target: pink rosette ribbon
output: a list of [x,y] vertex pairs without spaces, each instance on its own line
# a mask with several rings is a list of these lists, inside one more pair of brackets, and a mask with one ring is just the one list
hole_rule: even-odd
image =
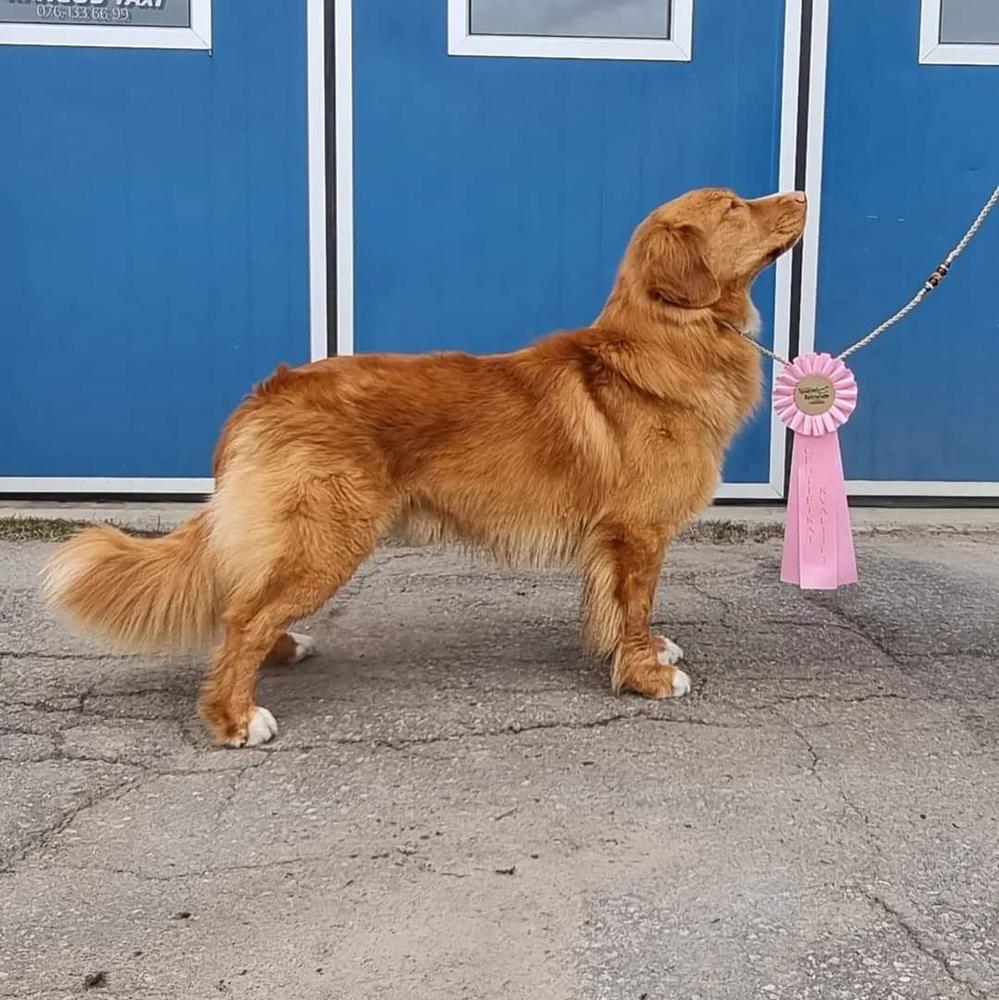
[[783,582],[798,584],[803,589],[826,590],[857,582],[857,570],[837,431],[855,410],[858,392],[854,376],[842,361],[827,354],[812,354],[796,357],[777,377],[774,388],[774,406],[779,419],[794,432],[781,578]]

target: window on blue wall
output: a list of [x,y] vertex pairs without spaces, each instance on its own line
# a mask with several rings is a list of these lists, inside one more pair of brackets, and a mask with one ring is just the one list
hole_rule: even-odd
[[0,45],[63,46],[212,50],[212,0],[69,0],[45,0],[41,3],[22,0],[0,0]]
[[999,0],[921,0],[919,62],[926,64],[965,65],[999,65]]
[[448,0],[448,51],[450,55],[578,59],[690,61],[692,54],[692,28],[694,0]]
[[582,37],[664,39],[670,38],[670,0],[470,0],[470,26],[472,34],[545,36],[550,37]]
[[986,44],[999,43],[999,0],[942,0],[939,41],[946,44]]

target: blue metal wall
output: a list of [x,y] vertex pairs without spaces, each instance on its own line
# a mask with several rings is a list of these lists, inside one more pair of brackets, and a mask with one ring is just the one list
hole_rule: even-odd
[[[862,0],[831,2],[830,13],[817,327],[818,348],[835,352],[857,339],[908,300],[969,225],[999,178],[999,66],[920,65],[918,61],[919,3],[872,3]],[[991,218],[941,288],[899,326],[850,359],[860,387],[860,405],[841,435],[846,475],[853,480],[999,481],[996,384],[999,367],[999,311],[994,294],[999,267],[999,217]]]
[[[0,477],[206,477],[217,428],[246,389],[281,360],[299,363],[308,357],[305,10],[292,0],[215,2],[213,52],[0,46],[0,151],[6,171],[0,190],[0,338],[5,378],[0,400]],[[784,2],[696,2],[693,61],[687,63],[448,57],[444,3],[354,3],[356,345],[358,350],[460,348],[479,352],[512,349],[552,329],[586,324],[600,308],[631,229],[652,206],[691,186],[729,184],[752,196],[776,189]],[[999,154],[999,68],[918,64],[919,3],[890,6],[845,0],[831,4],[816,346],[834,351],[851,341],[904,301],[962,231],[994,183]],[[847,475],[855,480],[999,482],[999,448],[992,388],[999,361],[999,317],[990,295],[999,253],[999,225],[992,219],[942,289],[900,327],[854,359],[862,405],[842,434]],[[765,482],[769,468],[767,408],[738,441],[725,471],[730,482]],[[772,328],[773,278],[768,273],[756,288],[768,336]]]
[[[400,3],[395,0],[368,0],[354,4],[356,347],[358,351],[457,348],[483,353],[518,348],[548,331],[587,324],[600,310],[631,230],[652,207],[692,187],[730,185],[753,197],[777,188],[784,1],[699,0],[695,6],[692,62],[639,62],[447,56],[445,1]],[[769,415],[767,406],[734,447],[725,475],[729,481],[764,482],[768,479]],[[756,292],[768,339],[772,332],[773,272],[760,279]]]
[[209,476],[210,456],[219,425],[244,392],[280,360],[300,363],[308,358],[308,304],[305,21],[304,4],[290,0],[218,0],[214,5],[214,53],[115,49],[0,47],[0,145],[5,176],[0,188],[0,329],[4,375],[0,404],[0,476]]

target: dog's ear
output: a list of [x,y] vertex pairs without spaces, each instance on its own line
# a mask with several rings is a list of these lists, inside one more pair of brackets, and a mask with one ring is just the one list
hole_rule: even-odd
[[640,264],[648,293],[670,304],[688,308],[701,308],[711,305],[719,299],[721,292],[719,283],[706,261],[703,233],[696,227],[688,224],[672,225],[659,225],[647,235],[642,248]]

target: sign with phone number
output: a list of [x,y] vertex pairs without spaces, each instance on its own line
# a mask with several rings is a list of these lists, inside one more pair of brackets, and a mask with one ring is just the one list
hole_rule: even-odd
[[191,27],[191,0],[0,0],[0,23],[67,25],[133,26],[183,28]]

